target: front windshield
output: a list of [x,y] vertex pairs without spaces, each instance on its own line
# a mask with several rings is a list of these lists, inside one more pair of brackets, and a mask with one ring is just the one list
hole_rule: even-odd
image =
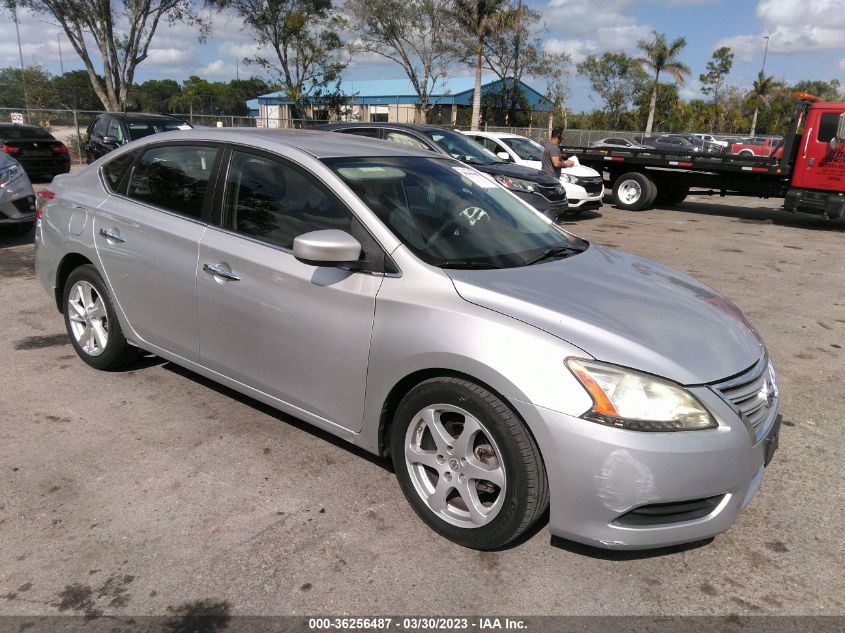
[[543,147],[538,143],[528,138],[516,137],[506,137],[499,140],[511,148],[514,152],[521,160],[534,161],[542,161]]
[[430,138],[455,159],[468,164],[477,165],[487,165],[504,162],[493,153],[474,141],[462,134],[445,130],[423,130],[423,134]]
[[418,257],[429,264],[449,268],[500,268],[522,266],[542,258],[552,248],[560,258],[567,253],[557,253],[557,249],[571,249],[570,255],[587,248],[586,242],[561,230],[485,175],[452,160],[420,157],[392,157],[388,158],[332,158],[324,161],[392,231]]

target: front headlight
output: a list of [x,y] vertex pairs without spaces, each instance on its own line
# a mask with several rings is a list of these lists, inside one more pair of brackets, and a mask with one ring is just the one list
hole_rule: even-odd
[[0,169],[0,187],[4,187],[23,173],[22,168],[18,165],[12,165],[12,166]]
[[561,174],[560,179],[561,182],[563,182],[571,184],[577,184],[577,177],[575,176],[570,175],[566,174]]
[[502,175],[494,175],[495,180],[507,188],[516,190],[529,192],[533,193],[535,190],[535,183],[525,180],[512,178]]
[[583,359],[567,359],[566,365],[593,398],[594,406],[582,417],[591,421],[610,426],[639,431],[680,431],[710,429],[718,426],[713,417],[693,395],[681,386],[660,378],[614,365]]

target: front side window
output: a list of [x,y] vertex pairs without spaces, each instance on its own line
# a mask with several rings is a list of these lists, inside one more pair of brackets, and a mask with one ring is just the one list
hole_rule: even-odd
[[559,229],[487,176],[457,162],[446,159],[411,157],[390,158],[335,158],[323,160],[411,251],[428,264],[450,268],[516,267],[528,264],[551,249],[571,249],[571,255],[587,247],[585,242]]
[[117,139],[119,143],[123,143],[125,139],[123,128],[119,121],[115,119],[111,119],[109,125],[106,136],[111,136]]
[[821,115],[818,134],[818,141],[823,142],[828,142],[835,138],[837,130],[840,114],[838,113],[827,113]]
[[207,146],[169,145],[151,148],[145,152],[133,171],[129,184],[127,194],[131,198],[183,215],[194,218],[201,219],[205,195],[218,149]]
[[110,117],[100,117],[96,122],[94,126],[94,134],[100,137],[106,136],[109,126]]
[[423,132],[451,156],[464,163],[478,165],[489,165],[503,162],[500,158],[485,148],[462,134],[445,130],[431,130]]
[[336,229],[352,233],[352,214],[312,176],[288,163],[252,153],[233,151],[227,180],[224,206],[228,226],[238,232],[287,249],[292,249],[294,238],[307,232],[326,229]]
[[391,130],[387,130],[385,134],[384,140],[396,144],[419,149],[429,150],[429,148],[422,142],[410,135],[405,133]]

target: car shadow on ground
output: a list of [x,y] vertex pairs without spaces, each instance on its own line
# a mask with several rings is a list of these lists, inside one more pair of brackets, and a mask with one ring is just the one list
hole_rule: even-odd
[[29,245],[33,244],[34,240],[34,227],[23,234],[14,234],[15,228],[0,226],[0,249],[18,246]]
[[754,224],[761,224],[772,223],[779,226],[809,230],[815,230],[839,232],[845,232],[845,218],[830,220],[822,216],[800,213],[791,213],[781,209],[737,206],[706,201],[687,200],[676,205],[667,206],[665,210],[702,215],[706,215],[733,218],[737,221]]
[[[393,472],[392,466],[389,460],[375,455],[325,431],[227,387],[173,363],[159,359],[162,363],[151,363],[155,364],[161,364],[163,368],[185,378],[189,379],[228,398],[235,400],[253,409],[329,443],[345,450],[372,463],[389,472]],[[136,369],[139,367],[134,364],[126,369]]]
[[603,216],[601,212],[597,210],[591,210],[573,214],[565,215],[556,222],[560,226],[577,225],[585,221],[593,220],[602,218]]
[[567,540],[553,535],[549,541],[552,546],[572,553],[596,559],[621,562],[625,561],[638,560],[668,556],[685,552],[706,546],[713,542],[713,537],[685,544],[646,550],[612,550],[595,547]]

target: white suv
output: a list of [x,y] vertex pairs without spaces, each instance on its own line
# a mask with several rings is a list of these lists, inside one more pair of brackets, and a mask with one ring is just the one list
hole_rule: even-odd
[[[463,133],[478,142],[504,160],[541,170],[543,146],[529,138],[509,133],[464,131]],[[579,164],[577,158],[573,157],[574,166],[562,169],[560,181],[566,190],[570,211],[583,211],[601,208],[604,192],[603,176],[595,170]]]

